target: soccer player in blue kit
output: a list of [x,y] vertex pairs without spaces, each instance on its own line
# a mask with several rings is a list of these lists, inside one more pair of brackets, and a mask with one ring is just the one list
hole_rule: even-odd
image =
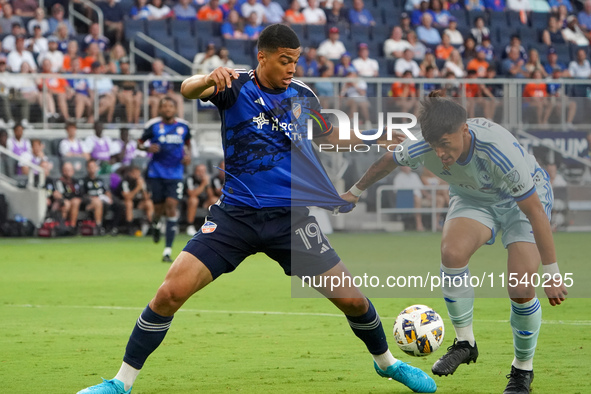
[[[483,244],[492,244],[499,230],[503,231],[502,242],[508,252],[508,277],[515,274],[517,278],[529,278],[537,272],[541,259],[544,273],[554,276],[559,273],[549,216],[552,208],[553,196],[548,174],[540,167],[533,156],[526,152],[511,133],[496,123],[483,118],[467,119],[466,110],[458,104],[440,96],[440,91],[434,91],[424,102],[418,117],[422,135],[416,140],[405,140],[394,154],[387,154],[373,164],[363,176],[342,198],[355,204],[364,190],[393,171],[398,166],[418,167],[422,165],[450,184],[450,208],[444,225],[441,244],[441,272],[448,278],[470,276],[468,264],[471,257]],[[533,358],[541,323],[541,307],[533,287],[520,280],[517,286],[507,287],[511,301],[511,324],[514,342],[514,357],[505,394],[529,394],[533,376]],[[443,279],[442,290],[450,318],[454,326],[456,337],[448,352],[433,365],[432,372],[440,376],[453,374],[460,364],[477,360],[478,352],[472,328],[474,289],[470,286],[456,286]],[[551,305],[559,305],[565,298],[567,291],[563,281],[556,281],[544,289]]]
[[158,243],[160,238],[159,220],[164,212],[166,216],[165,239],[165,246],[162,259],[163,262],[171,262],[172,246],[177,229],[177,211],[178,201],[183,198],[183,187],[184,165],[190,163],[190,140],[191,136],[188,123],[183,119],[176,117],[177,111],[176,101],[166,95],[159,102],[158,112],[160,116],[148,121],[145,126],[144,133],[138,141],[138,147],[149,152],[153,155],[148,165],[146,177],[147,186],[154,204],[154,216],[151,230],[154,242]]
[[[292,29],[276,23],[265,28],[258,40],[257,68],[248,72],[221,67],[206,75],[196,75],[182,82],[181,92],[186,98],[209,100],[217,106],[221,114],[226,176],[222,197],[210,210],[207,220],[173,263],[156,295],[139,317],[128,342],[122,365],[115,378],[84,390],[78,393],[129,393],[146,359],[161,343],[171,324],[174,314],[189,297],[223,274],[233,271],[248,255],[262,252],[278,262],[287,275],[331,277],[351,276],[321,231],[314,217],[308,215],[307,206],[318,206],[330,209],[350,210],[352,205],[341,199],[328,178],[309,140],[301,137],[295,124],[305,119],[305,108],[319,112],[320,108],[317,96],[304,84],[293,78],[300,53],[300,41]],[[435,381],[421,370],[394,358],[390,352],[379,316],[372,304],[355,286],[343,286],[333,289],[315,288],[344,313],[354,334],[363,341],[374,360],[374,368],[380,376],[397,380],[416,392],[431,393],[436,391]],[[314,143],[338,144],[338,134],[328,122],[314,129]],[[354,138],[346,144],[363,142]]]

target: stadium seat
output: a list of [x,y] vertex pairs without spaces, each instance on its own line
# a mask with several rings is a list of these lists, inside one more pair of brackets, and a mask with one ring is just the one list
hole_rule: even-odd
[[493,28],[502,27],[507,27],[507,20],[506,13],[502,11],[490,11],[489,9],[488,13],[489,27]]
[[522,25],[519,29],[519,35],[522,41],[522,45],[526,46],[526,47],[530,45],[530,43],[540,42],[541,35],[537,28],[532,28],[525,25]]
[[[175,47],[174,48],[175,40],[172,36],[163,36],[158,38],[158,42],[162,45],[174,51]],[[153,50],[154,56],[159,57],[163,53],[160,49],[154,48]]]
[[171,23],[171,35],[176,38],[182,38],[188,41],[194,39],[193,26],[193,21],[185,20],[177,20]]
[[369,43],[371,38],[370,33],[371,29],[370,26],[356,25],[351,25],[350,30],[351,38],[356,42],[362,42]]
[[373,26],[372,31],[371,29],[372,40],[377,41],[381,41],[382,43],[390,37],[392,28],[390,26],[386,25],[375,25],[377,26]]
[[523,25],[521,21],[521,18],[519,12],[515,11],[507,11],[507,17],[508,25],[511,27],[519,27]]
[[153,20],[146,23],[146,34],[152,38],[159,39],[164,36],[168,36],[168,20]]
[[305,34],[306,29],[306,25],[302,24],[292,24],[290,26],[297,35],[299,37],[304,37],[308,36]]
[[457,20],[458,26],[471,26],[472,22],[471,20],[468,24],[467,18],[466,11],[462,9],[460,10],[453,10],[449,11],[451,15],[455,17]]
[[63,138],[55,138],[50,141],[46,144],[47,150],[48,155],[52,155],[59,156],[59,146],[62,139]]
[[[199,52],[204,52],[207,46],[210,42],[213,42],[217,49],[223,46],[223,39],[220,37],[202,36],[204,37],[197,38],[199,47]],[[197,34],[196,32],[196,38],[197,36],[198,32]]]
[[[62,164],[67,162],[71,163],[74,169],[74,178],[82,178],[87,175],[86,174],[86,159],[81,157],[66,157],[62,158]],[[61,168],[60,171],[61,173]]]
[[184,38],[176,37],[176,45],[177,51],[180,55],[189,60],[192,61],[199,50],[198,39],[188,40]]
[[568,44],[554,44],[553,46],[556,50],[556,52],[558,56],[559,61],[567,65],[570,61],[570,49]]
[[173,57],[169,54],[159,49],[156,49],[155,52],[156,57],[162,59],[165,65],[169,67],[181,75],[191,75],[191,67],[185,64],[177,59]]
[[489,23],[487,15],[484,11],[476,10],[472,10],[467,12],[467,14],[469,26],[474,26],[474,21],[475,21],[477,17],[482,17],[484,20],[486,26],[489,26]]
[[233,60],[235,56],[247,54],[246,53],[249,47],[244,40],[236,39],[223,39],[223,44],[229,52],[230,56]]
[[124,32],[125,36],[128,41],[132,39],[135,35],[138,31],[139,32],[145,33],[145,20],[139,20],[127,19],[124,23]]
[[308,25],[306,29],[307,34],[306,35],[307,38],[315,41],[318,40],[322,41],[323,40],[327,38],[327,33],[326,26],[324,25]]
[[548,13],[536,12],[532,12],[530,15],[530,20],[531,26],[540,29],[545,29],[547,26],[549,14]]

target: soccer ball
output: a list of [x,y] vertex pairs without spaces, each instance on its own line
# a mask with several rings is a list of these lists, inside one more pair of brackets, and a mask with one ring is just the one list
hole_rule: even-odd
[[398,316],[394,325],[393,331],[396,342],[401,350],[412,356],[426,356],[436,351],[442,343],[444,338],[444,325],[442,319],[439,314],[427,306],[423,305],[413,305],[403,310]]

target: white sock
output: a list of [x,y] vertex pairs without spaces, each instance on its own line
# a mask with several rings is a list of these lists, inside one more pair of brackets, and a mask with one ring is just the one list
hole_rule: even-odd
[[473,332],[473,328],[472,324],[467,325],[469,326],[461,327],[454,327],[456,333],[456,337],[458,341],[458,342],[463,341],[468,341],[471,346],[474,346],[475,342],[475,340]]
[[172,253],[172,249],[169,247],[165,247],[163,252],[163,256],[170,256]]
[[129,390],[132,386],[140,372],[141,371],[132,367],[128,363],[123,362],[119,371],[114,379],[119,380],[124,383],[124,390]]
[[371,354],[374,360],[377,364],[379,368],[385,371],[388,367],[394,364],[397,360],[391,353],[389,349],[386,352],[380,355],[375,355]]
[[533,371],[533,358],[529,359],[530,360],[521,361],[516,358],[513,359],[512,365],[516,368],[527,371]]

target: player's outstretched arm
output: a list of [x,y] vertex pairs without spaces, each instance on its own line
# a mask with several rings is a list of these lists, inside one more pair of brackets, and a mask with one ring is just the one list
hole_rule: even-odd
[[394,160],[392,153],[388,152],[370,166],[370,167],[358,182],[347,192],[341,195],[341,198],[352,203],[357,203],[363,191],[392,172],[397,166]]
[[184,97],[188,99],[199,99],[211,96],[217,86],[217,91],[222,91],[227,88],[231,88],[232,80],[236,79],[240,76],[234,69],[226,67],[219,67],[207,75],[195,75],[188,78],[181,84],[181,92]]
[[[542,261],[544,272],[552,275],[559,273],[554,242],[550,223],[537,193],[533,193],[531,196],[517,203],[519,207],[528,218],[532,226],[533,233]],[[551,305],[560,305],[568,293],[564,283],[555,281],[553,286],[544,288]]]

